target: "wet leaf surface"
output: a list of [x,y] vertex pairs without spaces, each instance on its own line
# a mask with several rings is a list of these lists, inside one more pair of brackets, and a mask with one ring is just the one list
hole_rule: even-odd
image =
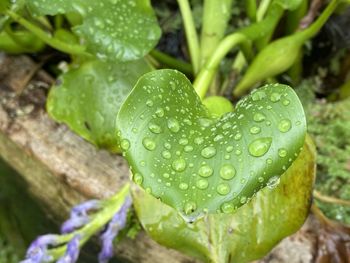
[[137,84],[122,106],[117,119],[118,126],[120,130],[121,144],[133,173],[133,180],[148,192],[179,211],[190,220],[204,212],[214,213],[219,212],[230,213],[245,203],[260,189],[277,181],[279,177],[292,163],[299,154],[304,141],[306,129],[304,112],[297,96],[290,87],[283,85],[269,85],[255,91],[238,103],[235,112],[226,114],[218,119],[211,118],[207,110],[202,104],[188,79],[182,74],[173,70],[159,70],[144,75]]
[[83,37],[87,45],[89,51],[101,58],[106,59],[122,61],[128,61],[141,58],[149,52],[157,43],[160,37],[161,32],[149,0],[105,0],[99,1],[71,0],[57,0],[53,1],[45,0],[28,0],[27,2],[31,11],[38,15],[51,15],[71,13],[79,13],[83,18],[83,23],[72,28],[79,36]]
[[119,110],[120,106],[133,87],[137,79],[143,74],[151,70],[144,60],[121,63],[109,63],[95,60],[83,64],[77,68],[73,68],[61,76],[51,90],[47,102],[47,109],[50,116],[59,122],[66,123],[71,129],[90,142],[100,147],[106,148],[112,151],[118,151],[118,139],[116,135],[116,117]]
[[248,262],[260,258],[266,254],[283,238],[293,233],[301,227],[307,217],[311,201],[312,188],[315,177],[315,150],[311,141],[307,139],[302,152],[289,169],[281,176],[280,181],[263,189],[256,194],[249,203],[244,205],[232,214],[218,214],[208,215],[190,224],[185,221],[176,210],[166,205],[136,186],[133,190],[134,203],[139,220],[149,235],[159,243],[200,259],[206,262],[231,263]]

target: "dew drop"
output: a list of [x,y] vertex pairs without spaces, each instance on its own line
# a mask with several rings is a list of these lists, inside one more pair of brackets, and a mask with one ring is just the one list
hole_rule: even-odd
[[237,133],[234,137],[234,139],[238,141],[239,140],[242,138],[242,134],[241,133]]
[[266,161],[267,164],[271,165],[273,162],[274,161],[270,158],[269,157]]
[[193,151],[193,147],[191,145],[187,145],[184,147],[184,151],[187,152],[189,152]]
[[157,108],[155,112],[156,116],[160,117],[160,118],[164,116],[164,110],[161,108]]
[[167,179],[168,178],[170,177],[169,173],[165,173],[164,172],[163,177]]
[[149,99],[149,100],[146,101],[146,105],[149,107],[152,107],[153,105],[153,101]]
[[244,196],[243,195],[240,199],[240,203],[243,204],[245,204],[247,202],[247,198]]
[[215,147],[211,146],[204,148],[201,152],[201,154],[203,157],[208,159],[211,158],[216,155],[216,151]]
[[183,190],[187,190],[189,187],[187,183],[182,182],[182,183],[179,184],[179,189]]
[[231,190],[229,185],[226,183],[220,183],[217,187],[216,191],[217,189],[217,192],[221,195],[227,195],[230,191]]
[[170,151],[164,150],[162,153],[162,157],[166,159],[170,159],[172,155],[171,155]]
[[205,140],[201,137],[197,137],[194,139],[194,143],[198,145],[202,144],[204,141]]
[[291,121],[288,119],[284,119],[280,121],[278,125],[278,127],[279,131],[284,133],[289,131],[291,128]]
[[122,150],[127,151],[130,147],[130,141],[126,139],[123,139],[121,142],[121,146]]
[[227,152],[229,153],[233,151],[234,147],[232,146],[227,146],[226,149]]
[[231,126],[232,128],[232,124],[228,122],[224,124],[223,123],[222,129],[225,130],[230,128]]
[[250,154],[255,157],[260,157],[266,154],[270,147],[272,142],[272,139],[269,137],[263,137],[265,138],[260,138],[255,140],[249,144],[249,148],[248,149]]
[[197,208],[196,203],[191,201],[189,202],[187,202],[184,206],[184,211],[186,215],[188,215],[194,212]]
[[223,203],[221,206],[221,210],[222,212],[227,214],[230,213],[234,212],[235,208],[234,208],[233,204],[229,203]]
[[261,128],[257,126],[254,126],[250,128],[250,133],[252,134],[256,134],[260,133],[261,129]]
[[278,155],[283,158],[287,156],[287,150],[283,148],[280,148],[278,151]]
[[136,184],[141,185],[143,181],[143,176],[140,174],[139,173],[135,173],[133,177],[133,180]]
[[150,123],[149,126],[149,130],[153,133],[158,134],[162,132],[162,130],[160,126],[154,123]]
[[184,171],[185,170],[187,165],[185,160],[183,158],[179,158],[179,159],[174,160],[172,164],[172,167],[175,171],[180,172]]
[[156,148],[156,144],[151,138],[147,137],[145,137],[142,142],[143,145],[147,150],[152,151]]
[[265,98],[266,97],[266,93],[263,91],[256,91],[252,93],[252,100],[255,101],[260,101],[260,100]]
[[213,170],[210,166],[206,165],[203,165],[199,168],[198,173],[201,177],[208,177],[212,175],[213,174]]
[[256,113],[253,118],[255,122],[261,122],[265,120],[266,118],[264,114],[260,113]]
[[282,94],[278,93],[275,92],[271,94],[270,99],[272,102],[277,102],[281,99],[281,95]]
[[182,145],[187,145],[188,143],[188,139],[184,138],[182,138],[179,140],[179,144]]
[[169,130],[175,133],[176,133],[180,130],[180,126],[179,122],[175,119],[174,118],[170,118],[167,123]]
[[202,190],[207,189],[209,184],[208,180],[204,179],[199,179],[196,183],[197,188]]
[[284,99],[282,102],[282,103],[284,106],[288,106],[290,103],[291,102],[287,99]]
[[233,178],[235,176],[236,172],[235,168],[231,165],[230,164],[226,164],[222,166],[220,170],[220,176],[222,179],[229,180]]
[[280,181],[280,177],[278,176],[274,176],[270,178],[267,183],[267,187],[270,189],[272,189],[276,188]]

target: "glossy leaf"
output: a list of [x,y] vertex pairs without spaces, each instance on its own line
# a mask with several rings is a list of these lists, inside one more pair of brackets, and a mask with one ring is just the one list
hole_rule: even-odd
[[192,219],[205,211],[211,213],[226,210],[228,206],[233,210],[243,204],[272,178],[278,177],[288,168],[299,153],[304,141],[306,127],[303,109],[295,93],[290,87],[283,85],[270,85],[257,90],[239,102],[234,112],[226,114],[219,119],[211,119],[208,112],[201,102],[188,79],[182,73],[172,70],[160,70],[143,75],[121,108],[117,119],[123,149],[133,172],[133,180],[153,195]]
[[105,0],[97,1],[75,0],[57,0],[53,1],[45,0],[27,0],[29,8],[38,15],[52,15],[70,13],[79,13],[83,18],[83,23],[72,28],[79,36],[83,37],[87,45],[89,51],[101,58],[106,59],[125,61],[135,60],[144,56],[156,45],[160,36],[160,30],[149,0]]
[[237,210],[234,214],[219,214],[209,215],[191,224],[186,223],[176,210],[166,205],[139,189],[133,189],[134,205],[140,222],[149,235],[156,241],[162,245],[179,250],[184,253],[200,259],[205,262],[228,263],[236,263],[249,262],[264,256],[282,239],[298,230],[304,222],[308,214],[311,201],[312,188],[315,176],[315,150],[312,141],[308,140],[302,152],[289,169],[281,177],[280,182],[276,181],[271,182],[270,186],[259,191],[251,201]]
[[83,64],[77,68],[73,68],[61,76],[51,90],[47,102],[47,109],[50,116],[59,122],[64,122],[74,131],[87,140],[99,147],[103,147],[113,151],[118,151],[118,140],[116,134],[116,125],[115,120],[121,104],[129,93],[139,77],[150,70],[148,64],[143,60],[124,63],[110,63],[99,61],[91,61]]

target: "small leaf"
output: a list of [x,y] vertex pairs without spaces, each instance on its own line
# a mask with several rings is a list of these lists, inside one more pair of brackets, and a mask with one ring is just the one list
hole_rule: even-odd
[[276,181],[271,182],[270,186],[258,192],[250,202],[240,208],[233,214],[219,214],[209,215],[191,224],[186,223],[176,210],[164,204],[139,189],[133,189],[134,206],[139,220],[146,231],[153,239],[162,245],[176,249],[191,256],[199,258],[204,262],[235,263],[249,262],[264,256],[282,239],[298,230],[304,222],[308,214],[311,201],[312,188],[315,176],[315,150],[311,141],[307,139],[302,152],[289,169],[281,176],[279,185]]
[[160,70],[145,74],[140,80],[121,107],[117,120],[122,140],[128,147],[123,149],[133,172],[133,180],[162,201],[175,208],[188,217],[194,218],[204,212],[219,212],[228,204],[234,208],[241,206],[256,192],[267,184],[268,180],[272,177],[281,175],[298,155],[303,144],[306,131],[305,117],[301,103],[292,89],[285,85],[269,85],[257,90],[238,103],[235,112],[226,114],[218,119],[213,119],[201,102],[188,79],[182,74],[173,70]]
[[215,116],[219,117],[226,113],[231,112],[235,109],[234,108],[230,101],[227,99],[223,97],[219,96],[212,96],[208,97],[203,100],[203,103],[207,108],[212,115]]
[[118,140],[116,134],[116,125],[115,120],[121,104],[129,93],[138,78],[143,74],[151,70],[144,60],[124,63],[109,63],[96,60],[84,63],[78,68],[73,68],[59,78],[56,85],[53,86],[50,92],[47,103],[47,109],[52,118],[59,122],[64,122],[74,131],[87,140],[99,147],[104,147],[114,151],[118,151]]
[[149,0],[104,0],[96,1],[74,0],[57,0],[53,1],[45,0],[28,0],[27,2],[30,9],[38,15],[52,15],[70,13],[79,13],[83,18],[83,23],[72,28],[80,36],[84,38],[88,47],[88,51],[96,55],[100,58],[113,60],[128,61],[141,58],[149,52],[156,44],[160,37],[160,29],[151,6]]

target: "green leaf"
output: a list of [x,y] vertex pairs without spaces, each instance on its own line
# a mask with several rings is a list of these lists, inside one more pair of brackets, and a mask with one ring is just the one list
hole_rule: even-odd
[[193,218],[206,211],[210,213],[226,210],[230,207],[232,211],[246,202],[253,194],[266,185],[268,181],[281,175],[298,155],[303,144],[306,131],[305,117],[302,106],[293,90],[289,86],[276,84],[263,87],[240,101],[237,105],[235,112],[226,114],[219,119],[211,119],[208,112],[201,102],[188,79],[182,73],[172,70],[160,70],[143,75],[122,106],[117,118],[123,149],[133,172],[133,180],[162,201],[175,208],[188,217]]
[[134,206],[138,217],[143,227],[152,238],[162,245],[179,250],[184,253],[200,259],[204,262],[227,263],[236,263],[249,262],[264,256],[283,238],[293,233],[301,227],[307,217],[311,201],[312,188],[315,176],[315,150],[312,142],[308,139],[301,154],[287,171],[281,177],[279,184],[271,185],[258,192],[250,202],[240,208],[233,214],[219,214],[209,215],[191,224],[186,223],[176,210],[164,204],[139,189],[133,189]]
[[59,78],[57,82],[52,88],[48,96],[47,107],[48,112],[52,118],[59,122],[64,122],[74,131],[87,140],[99,147],[103,147],[113,151],[118,151],[118,139],[116,135],[116,125],[115,120],[121,104],[129,93],[139,77],[150,70],[148,64],[143,60],[124,63],[109,63],[97,60],[84,63],[79,68],[73,68]]
[[45,0],[28,0],[27,2],[30,9],[38,15],[52,15],[70,13],[79,13],[83,18],[83,24],[73,27],[73,31],[85,39],[89,51],[96,55],[100,58],[113,60],[128,61],[138,59],[147,54],[156,44],[160,37],[160,29],[149,0],[105,0],[97,1],[75,0],[57,0],[53,1]]
[[234,108],[230,101],[227,99],[223,97],[219,96],[212,96],[208,97],[203,100],[203,103],[207,108],[212,115],[215,116],[219,117],[226,113],[231,112],[235,109]]

